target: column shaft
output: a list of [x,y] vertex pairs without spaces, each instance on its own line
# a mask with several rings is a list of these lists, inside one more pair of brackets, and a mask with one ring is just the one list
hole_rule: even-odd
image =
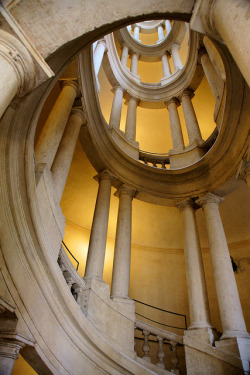
[[116,86],[115,89],[114,95],[111,112],[109,126],[118,129],[120,128],[120,124],[122,107],[123,93],[123,88],[120,86]]
[[104,40],[99,40],[94,53],[94,69],[96,76],[98,75],[102,62],[104,54],[107,48],[106,43]]
[[135,99],[136,98],[130,97],[128,103],[127,114],[125,131],[125,135],[128,140],[135,140],[136,138],[136,116],[137,104],[137,100]]
[[39,137],[38,142],[36,146],[35,153],[37,163],[46,163],[49,169],[51,167],[53,162],[59,145],[74,101],[78,91],[78,86],[76,82],[66,82],[55,104],[50,113]]
[[212,21],[212,26],[220,35],[230,51],[249,86],[250,86],[250,71],[249,67],[250,55],[250,51],[249,47],[250,43],[250,20],[249,16],[250,10],[250,2],[247,0],[215,0],[211,8],[210,17]]
[[184,148],[184,144],[181,126],[177,108],[177,100],[173,99],[166,103],[169,113],[172,141],[173,145],[173,149],[177,149],[183,150]]
[[179,51],[180,46],[178,44],[174,43],[171,48],[171,50],[173,61],[174,66],[175,70],[176,71],[183,68],[182,62],[180,58]]
[[140,28],[137,26],[135,26],[134,29],[134,37],[138,42],[139,40],[139,36]]
[[165,27],[167,32],[167,36],[170,32],[171,30],[171,22],[169,20],[165,20]]
[[21,342],[16,340],[6,339],[0,339],[0,375],[11,375],[15,362],[18,358],[19,351],[25,346],[25,344]]
[[212,92],[215,99],[216,100],[221,95],[222,89],[222,81],[221,79],[216,72],[210,59],[207,53],[202,53],[201,56],[200,60],[205,74],[210,87]]
[[165,37],[163,28],[160,24],[160,26],[158,26],[158,36],[159,40],[157,41],[161,41]]
[[190,143],[196,140],[199,142],[202,142],[202,138],[199,126],[197,119],[191,99],[191,93],[187,91],[184,91],[181,97],[183,110],[188,134],[189,140]]
[[179,204],[179,208],[181,209],[182,213],[184,229],[185,243],[185,250],[186,270],[189,300],[190,320],[190,324],[189,329],[204,328],[211,328],[211,320],[210,316],[207,292],[204,269],[197,225],[194,208],[193,207],[193,202],[187,201]]
[[55,189],[57,193],[56,195],[59,203],[60,202],[66,182],[68,175],[74,152],[80,129],[85,120],[82,110],[78,109],[73,109],[72,113],[70,116],[67,124],[54,161],[51,170]]
[[132,200],[134,196],[135,192],[123,186],[118,192],[119,196],[119,205],[117,223],[115,246],[113,269],[112,279],[111,296],[113,297],[129,299],[130,270],[131,252],[131,235],[132,213]]
[[168,58],[166,54],[163,54],[161,58],[162,64],[163,73],[163,77],[167,77],[167,78],[171,76],[171,72],[169,63]]
[[219,203],[224,199],[212,194],[208,194],[207,196],[198,200],[197,203],[202,206],[204,213],[208,237],[212,264],[219,307],[223,333],[222,339],[236,337],[248,337],[244,319],[242,312],[239,296],[235,279],[233,272],[230,256],[224,231],[219,212]]
[[124,44],[122,48],[121,61],[121,63],[125,66],[127,66],[128,56],[128,50],[129,52],[128,46]]
[[135,74],[136,76],[138,73],[138,54],[136,53],[132,53],[131,61],[131,65],[130,69],[131,73]]
[[106,247],[109,212],[110,202],[111,188],[113,176],[106,171],[104,171],[97,177],[99,180],[99,186],[96,203],[92,225],[88,251],[87,260],[84,279],[88,279],[93,278],[97,279],[102,280]]

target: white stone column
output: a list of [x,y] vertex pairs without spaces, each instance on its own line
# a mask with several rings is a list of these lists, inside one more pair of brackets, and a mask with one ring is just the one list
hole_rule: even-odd
[[35,151],[36,163],[43,163],[47,164],[48,168],[50,169],[52,165],[64,131],[70,113],[72,109],[72,106],[76,97],[79,92],[79,87],[76,81],[65,81],[61,92],[57,100],[48,117],[40,135],[36,147]]
[[140,31],[140,27],[139,26],[135,26],[134,29],[134,38],[138,41],[140,41],[139,35]]
[[139,54],[134,52],[132,52],[131,59],[131,65],[130,69],[131,73],[135,74],[136,76],[138,73],[138,64]]
[[171,30],[171,22],[169,20],[165,20],[165,27],[167,32],[167,36],[170,32]]
[[131,237],[132,215],[132,200],[135,195],[135,190],[132,189],[124,185],[116,191],[116,196],[119,196],[119,205],[117,223],[115,245],[112,279],[111,293],[111,297],[129,299],[130,270],[131,252]]
[[180,45],[179,45],[175,43],[171,46],[171,52],[173,60],[173,62],[175,70],[176,71],[183,68],[182,62],[180,57],[179,52]]
[[135,98],[131,96],[130,95],[128,102],[127,114],[125,130],[125,135],[126,139],[135,141],[134,140],[136,139],[136,113],[138,102],[139,101]]
[[124,89],[119,85],[114,88],[114,95],[111,112],[110,117],[109,126],[114,128],[118,129],[120,128],[120,124],[122,107],[123,93]]
[[250,55],[250,51],[249,47],[250,43],[250,19],[249,15],[250,9],[250,4],[249,0],[216,0],[211,3],[205,1],[203,6],[205,13],[202,10],[202,21],[206,23],[205,28],[210,34],[218,36],[218,33],[227,46],[248,84],[250,87],[250,71],[249,67]]
[[211,322],[206,285],[204,268],[197,225],[195,214],[195,204],[191,199],[180,203],[178,206],[182,214],[184,230],[185,246],[186,273],[187,279],[190,316],[190,324],[188,330],[204,328],[211,328]]
[[165,35],[164,34],[163,26],[161,24],[160,27],[159,25],[157,29],[158,33],[158,39],[159,37],[158,42],[159,42],[164,39]]
[[173,146],[173,150],[179,151],[183,151],[184,147],[184,143],[181,125],[177,108],[177,105],[180,103],[174,98],[173,98],[167,102],[166,103],[169,113],[170,124],[171,130],[171,134]]
[[94,279],[103,280],[103,272],[105,256],[107,236],[108,223],[109,217],[110,199],[112,182],[114,178],[106,169],[94,178],[99,182],[99,187],[96,202],[91,231],[86,266],[84,279]]
[[226,76],[224,64],[222,58],[219,53],[213,42],[206,36],[204,36],[203,41],[203,43],[205,47],[209,57],[215,69],[218,76],[224,81],[226,81]]
[[59,203],[60,202],[66,182],[68,175],[73,156],[81,125],[85,123],[86,119],[81,108],[74,108],[71,113],[63,135],[54,161],[51,169],[53,181],[56,192],[56,197]]
[[184,90],[182,94],[181,93],[181,98],[182,106],[184,114],[189,140],[190,144],[191,143],[196,141],[199,145],[203,142],[199,126],[197,119],[191,99],[192,98],[194,94],[188,90]]
[[1,338],[0,341],[0,375],[11,375],[15,362],[18,358],[19,356],[19,352],[25,345],[24,343],[18,340],[12,339],[7,339]]
[[200,61],[205,74],[209,85],[216,101],[221,94],[222,92],[222,81],[221,79],[216,72],[212,63],[206,51],[201,51],[200,54]]
[[224,199],[214,194],[209,193],[208,195],[197,200],[197,204],[201,206],[204,212],[205,220],[209,243],[214,278],[223,332],[222,339],[237,337],[249,337],[247,332],[235,279],[233,272],[230,256],[224,231],[219,211],[219,205]]
[[14,37],[8,33],[0,29],[0,67],[1,71],[0,80],[0,119],[14,97],[21,97],[31,90],[35,83],[35,70],[32,58],[24,46]]
[[171,71],[169,63],[167,54],[165,52],[161,57],[162,64],[163,76],[167,78],[171,76]]
[[101,66],[104,54],[107,49],[107,46],[105,40],[101,39],[100,41],[99,39],[97,46],[96,46],[93,58],[95,75],[98,76],[99,71]]
[[122,47],[121,62],[122,64],[127,67],[128,55],[129,50],[127,45],[125,44],[124,43]]

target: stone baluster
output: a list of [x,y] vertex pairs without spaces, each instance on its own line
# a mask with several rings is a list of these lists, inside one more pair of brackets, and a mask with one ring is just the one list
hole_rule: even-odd
[[126,44],[123,44],[122,47],[121,59],[121,63],[126,67],[127,67],[128,57],[129,48],[128,47]]
[[139,54],[134,52],[132,52],[131,59],[131,65],[130,69],[131,73],[136,74],[134,75],[138,75],[138,66]]
[[142,350],[144,354],[142,358],[146,361],[149,362],[151,362],[150,356],[147,354],[150,352],[150,348],[148,340],[148,338],[150,334],[150,332],[145,330],[143,330],[144,341],[143,345]]
[[14,365],[19,356],[18,357],[19,351],[26,345],[21,341],[17,340],[6,337],[7,338],[1,337],[0,340],[0,375],[11,375],[13,370]]
[[165,20],[165,26],[167,34],[167,36],[170,32],[172,27],[171,26],[171,22],[169,20]]
[[244,337],[249,338],[249,334],[247,333],[236,283],[232,267],[230,256],[224,231],[219,211],[219,205],[224,199],[214,194],[210,193],[208,195],[197,200],[196,203],[202,207],[204,213],[209,243],[213,272],[219,308],[223,334],[221,339],[224,339],[238,337]]
[[180,45],[175,43],[171,46],[171,52],[173,60],[173,62],[175,70],[176,71],[183,68],[182,62],[180,57],[179,52]]
[[180,97],[181,99],[185,120],[187,130],[190,144],[194,142],[196,142],[199,146],[203,142],[199,126],[197,119],[191,99],[192,98],[194,94],[188,90],[184,90]]
[[62,86],[62,90],[48,117],[40,135],[36,147],[35,151],[36,163],[43,163],[47,164],[48,168],[50,169],[52,165],[63,134],[75,99],[79,92],[79,87],[76,81],[64,81]]
[[168,57],[166,53],[164,53],[161,57],[162,67],[163,73],[163,77],[166,77],[167,78],[171,76],[171,71],[169,63]]
[[1,71],[0,80],[0,118],[14,97],[21,97],[23,96],[32,89],[35,83],[35,70],[32,58],[29,53],[19,40],[8,33],[0,29],[0,67]]
[[163,337],[159,336],[157,336],[158,343],[158,347],[157,356],[159,360],[157,364],[158,367],[165,369],[164,359],[165,355],[163,348]]
[[223,82],[221,78],[218,75],[209,57],[209,56],[205,50],[201,50],[199,55],[199,59],[201,63],[203,69],[209,85],[216,101],[218,97],[220,97],[223,89]]
[[114,95],[111,112],[109,124],[109,126],[113,128],[118,129],[120,128],[120,124],[122,107],[123,94],[124,90],[120,85],[119,85],[114,88]]
[[107,50],[107,45],[104,39],[100,39],[102,40],[99,40],[95,49],[94,55],[93,58],[95,75],[98,76],[99,71],[101,66],[104,54]]
[[125,136],[127,140],[133,140],[133,142],[136,138],[136,113],[138,102],[139,102],[138,99],[134,98],[135,97],[130,96],[128,100],[127,116],[126,121],[125,132]]
[[88,252],[85,272],[84,279],[94,279],[103,280],[103,273],[107,236],[107,232],[109,215],[110,199],[112,182],[114,178],[106,169],[94,178],[99,182],[99,187],[96,202],[91,231]]
[[80,108],[74,108],[72,111],[65,129],[52,166],[51,171],[56,192],[56,197],[59,203],[60,202],[66,182],[68,175],[74,152],[81,126],[86,123],[86,119],[83,112]]
[[184,201],[177,205],[181,212],[183,220],[185,244],[184,249],[185,253],[186,269],[189,302],[190,318],[190,323],[189,330],[200,329],[207,330],[206,339],[213,341],[211,333],[211,322],[206,285],[204,268],[197,225],[195,214],[195,209],[199,207],[190,199]]
[[140,27],[136,25],[134,28],[134,38],[138,41],[140,41],[139,35],[140,31]]
[[184,143],[181,125],[178,112],[177,107],[179,104],[178,100],[174,98],[173,98],[167,102],[166,103],[169,113],[170,124],[171,130],[171,134],[173,146],[173,151],[183,151],[184,147]]
[[132,189],[126,186],[127,185],[122,185],[117,191],[115,195],[119,197],[119,205],[117,223],[115,244],[114,257],[112,280],[111,293],[112,297],[129,299],[130,266],[131,256],[131,236],[132,214],[132,201],[134,197],[136,192]]
[[170,341],[171,348],[172,354],[171,361],[173,368],[172,366],[171,373],[177,374],[175,375],[180,375],[180,371],[178,367],[179,359],[177,353],[177,346],[178,344],[176,342]]
[[250,2],[247,0],[214,0],[212,3],[208,0],[202,1],[201,13],[202,23],[208,34],[214,35],[216,40],[221,37],[232,55],[249,86],[250,86],[250,71],[249,67],[250,55],[250,51],[249,47],[250,43],[250,20],[249,16],[250,10]]
[[162,25],[159,25],[157,29],[158,33],[158,39],[159,37],[158,42],[159,42],[164,39],[165,35],[164,34],[164,30]]

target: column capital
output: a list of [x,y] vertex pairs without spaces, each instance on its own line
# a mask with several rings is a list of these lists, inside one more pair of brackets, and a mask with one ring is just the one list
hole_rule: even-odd
[[140,32],[141,28],[142,27],[136,24],[134,24],[133,26],[132,24],[132,28],[134,31],[135,27],[138,27]]
[[205,206],[207,204],[214,203],[218,205],[224,201],[224,198],[221,197],[212,193],[208,193],[206,196],[202,197],[201,197],[194,202],[201,207]]
[[173,103],[178,107],[179,105],[180,107],[180,103],[178,99],[174,97],[165,102],[166,107],[168,108],[169,105]]
[[87,121],[86,117],[81,107],[74,107],[71,112],[71,114],[76,115],[80,117],[82,121],[82,124],[80,125],[84,125]]
[[113,93],[118,90],[120,90],[124,92],[126,90],[119,84],[117,84],[114,86],[113,87],[111,90]]
[[180,49],[180,45],[177,43],[173,43],[171,47],[170,46],[170,50],[175,49],[179,50]]
[[102,39],[98,40],[97,46],[98,45],[103,45],[106,53],[107,49],[107,44],[105,39]]
[[199,208],[193,200],[194,199],[189,198],[185,200],[180,202],[181,203],[176,204],[176,206],[180,211],[181,213],[184,209],[188,208],[191,208],[195,210],[198,208]]
[[185,89],[179,96],[180,102],[184,96],[188,96],[191,100],[193,98],[195,94],[194,93],[191,89]]
[[111,182],[112,185],[112,183],[115,179],[116,177],[112,174],[106,169],[104,170],[95,176],[94,177],[95,180],[99,182],[102,180],[107,180]]
[[76,96],[79,96],[80,94],[80,88],[77,80],[63,80],[61,84],[61,87],[62,89],[67,86],[70,86],[74,88],[76,92]]
[[117,189],[117,190],[114,195],[117,197],[120,197],[122,195],[129,195],[132,199],[134,198],[136,194],[136,190],[133,188],[127,185],[123,184]]
[[206,55],[208,56],[208,54],[205,48],[200,48],[198,52],[198,61],[201,65],[201,58]]
[[126,104],[130,101],[135,101],[137,106],[138,106],[138,105],[140,101],[140,99],[136,98],[130,94],[128,93],[126,98],[126,102],[128,102],[124,104]]
[[21,97],[25,95],[27,92],[31,91],[34,86],[35,88],[35,66],[32,58],[30,54],[22,43],[16,38],[10,34],[0,29],[0,54],[14,69],[16,73],[18,82],[18,87],[16,95]]

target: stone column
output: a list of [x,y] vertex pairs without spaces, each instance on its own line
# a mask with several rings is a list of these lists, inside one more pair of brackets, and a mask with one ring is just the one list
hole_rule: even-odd
[[66,182],[68,175],[73,156],[81,125],[85,123],[86,119],[83,112],[80,108],[73,108],[60,143],[56,156],[51,169],[54,185],[56,192],[56,196],[59,202],[60,202]]
[[55,156],[63,134],[65,127],[75,99],[79,92],[79,87],[76,81],[65,81],[61,92],[53,108],[48,117],[40,135],[36,146],[35,153],[37,163],[43,163],[47,164],[48,168],[50,169],[54,160]]
[[140,41],[139,34],[140,31],[140,27],[139,26],[135,26],[134,29],[134,38],[138,41]]
[[125,133],[126,139],[135,141],[134,140],[136,139],[136,113],[138,102],[139,101],[135,98],[131,96],[130,96],[128,101],[127,116],[126,120]]
[[12,339],[8,339],[0,338],[0,375],[11,375],[15,362],[18,359],[19,355],[18,357],[19,352],[25,345],[24,343],[18,340]]
[[94,62],[94,67],[95,75],[97,76],[99,72],[102,62],[104,54],[107,49],[107,46],[105,40],[101,39],[102,40],[99,40],[95,50],[93,58]]
[[111,112],[110,117],[109,126],[114,128],[118,129],[120,128],[120,124],[122,107],[123,93],[124,89],[119,85],[114,88],[114,95]]
[[1,71],[0,80],[0,119],[14,97],[21,97],[31,90],[35,83],[35,70],[32,58],[24,46],[14,37],[8,33],[0,29],[0,67]]
[[248,84],[250,87],[250,72],[249,68],[250,54],[249,44],[250,46],[250,20],[249,16],[250,8],[250,2],[247,0],[214,0],[211,5],[211,1],[205,1],[201,8],[202,24],[208,32],[218,38],[218,33],[227,46]]
[[160,42],[163,38],[164,40],[165,35],[164,34],[163,26],[161,25],[159,26],[158,27],[158,39],[159,37],[158,42]]
[[173,146],[173,150],[179,151],[183,151],[184,147],[183,135],[182,132],[181,125],[178,113],[177,106],[180,103],[174,98],[173,98],[167,102],[166,103],[167,109],[168,107],[170,123],[172,140]]
[[224,64],[222,59],[217,49],[212,41],[206,36],[204,36],[203,41],[203,43],[205,47],[209,57],[218,76],[219,77],[224,81],[226,81],[226,76]]
[[201,64],[205,74],[210,87],[212,92],[215,99],[216,100],[221,95],[222,91],[222,81],[221,79],[216,72],[212,63],[206,51],[204,50],[202,51],[201,51],[199,56]]
[[127,67],[128,55],[129,50],[127,45],[125,44],[124,43],[122,47],[121,62],[122,64]]
[[246,328],[236,283],[232,267],[230,256],[224,231],[219,211],[219,205],[224,199],[214,194],[210,193],[208,195],[197,200],[197,204],[201,206],[204,212],[205,219],[209,243],[211,259],[218,302],[223,333],[221,339],[233,338],[234,337],[249,337]]
[[171,30],[171,22],[169,20],[165,20],[165,27],[167,32],[167,36],[170,32]]
[[204,269],[198,231],[195,213],[195,204],[191,199],[180,203],[178,206],[182,214],[184,230],[185,246],[186,271],[188,290],[190,317],[190,325],[188,329],[211,328],[211,321],[208,300]]
[[163,73],[163,77],[166,77],[167,78],[171,76],[171,72],[169,63],[167,54],[165,52],[161,57]]
[[176,71],[183,68],[182,62],[180,58],[179,51],[180,46],[178,44],[174,43],[171,48],[171,52],[173,60],[173,62],[175,70]]
[[114,178],[106,169],[94,178],[99,182],[99,186],[96,203],[92,225],[90,238],[84,279],[94,279],[103,280],[103,271],[106,247],[107,236],[107,232],[109,216],[110,199],[112,182]]
[[124,185],[122,185],[116,193],[116,196],[119,196],[119,205],[117,222],[116,235],[114,256],[113,271],[112,276],[111,297],[129,299],[130,270],[131,252],[131,236],[132,214],[132,200],[135,195],[135,190],[132,189]]
[[131,61],[131,65],[130,69],[131,73],[135,74],[136,76],[138,73],[138,63],[139,55],[137,53],[133,52],[132,51]]
[[192,98],[194,94],[191,92],[187,90],[185,90],[181,95],[182,106],[184,114],[189,140],[190,143],[195,141],[199,144],[203,142],[199,126],[191,99]]

